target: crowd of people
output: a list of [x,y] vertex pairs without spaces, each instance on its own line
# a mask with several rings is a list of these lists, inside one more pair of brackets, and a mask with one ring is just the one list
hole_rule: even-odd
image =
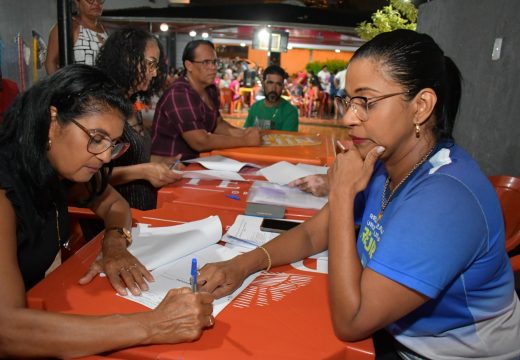
[[[331,106],[348,126],[349,135],[327,176],[319,176],[320,195],[328,195],[328,203],[316,216],[259,248],[225,262],[206,265],[199,274],[199,293],[184,289],[172,289],[155,310],[136,314],[89,317],[26,309],[25,292],[39,282],[68,237],[67,205],[72,204],[90,208],[102,221],[87,225],[93,234],[104,230],[100,255],[79,282],[85,285],[103,271],[119,295],[140,294],[154,277],[126,248],[131,242],[131,207],[145,210],[156,208],[156,189],[180,179],[170,168],[212,149],[261,145],[261,129],[298,130],[298,109],[282,96],[288,75],[280,66],[270,65],[258,76],[265,97],[251,106],[245,128],[237,128],[224,121],[220,112],[219,86],[240,83],[240,73],[228,67],[219,82],[216,78],[220,64],[213,42],[195,39],[187,44],[182,55],[183,71],[166,87],[168,72],[163,50],[156,38],[144,30],[121,28],[104,39],[104,29],[96,20],[104,0],[75,0],[79,13],[76,23],[80,35],[89,28],[101,45],[92,65],[78,64],[54,68],[55,53],[49,53],[49,76],[18,96],[6,112],[0,130],[0,270],[2,276],[0,310],[0,329],[0,357],[77,357],[136,345],[193,341],[214,324],[212,301],[236,290],[249,274],[274,266],[290,263],[328,249],[328,289],[334,333],[342,340],[357,341],[383,330],[392,337],[389,353],[404,359],[447,359],[477,357],[511,359],[520,357],[520,303],[515,293],[512,272],[504,245],[504,223],[496,193],[472,157],[456,144],[452,134],[462,89],[460,72],[430,36],[403,29],[378,35],[356,51],[347,69],[333,76],[325,67],[317,74],[299,74],[288,81],[288,92],[304,98],[323,91],[327,102],[338,92],[343,96]],[[142,105],[153,96],[159,97],[152,122],[148,127],[142,116]],[[292,184],[311,191],[311,182]]]

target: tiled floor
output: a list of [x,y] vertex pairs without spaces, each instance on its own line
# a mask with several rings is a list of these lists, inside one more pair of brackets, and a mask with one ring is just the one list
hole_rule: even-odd
[[[343,138],[347,137],[347,129],[339,120],[316,118],[300,117],[299,122],[299,132],[315,134],[319,133],[322,134],[334,134],[336,138]],[[237,113],[230,114],[220,111],[226,121],[230,122],[233,126],[242,127],[247,116],[247,111],[244,111]]]

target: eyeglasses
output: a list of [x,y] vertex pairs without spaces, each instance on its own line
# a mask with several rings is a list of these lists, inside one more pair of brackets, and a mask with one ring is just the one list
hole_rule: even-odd
[[376,97],[370,98],[365,97],[361,96],[356,96],[349,98],[348,96],[344,97],[335,97],[335,105],[338,110],[339,115],[343,117],[350,108],[353,112],[360,121],[364,122],[368,120],[368,111],[370,106],[379,101],[395,96],[400,95],[407,94],[410,92],[406,91],[405,92],[393,93]]
[[112,160],[124,154],[130,145],[129,143],[121,142],[118,140],[113,141],[106,135],[101,133],[96,130],[89,130],[76,121],[71,118],[71,122],[77,126],[89,136],[89,141],[87,145],[87,151],[92,154],[98,155],[106,151],[111,148],[111,158]]
[[102,5],[105,3],[105,0],[85,0],[85,2],[86,2],[90,5],[94,4],[94,2],[96,2]]
[[157,59],[153,58],[145,58],[146,64],[148,71],[153,71],[158,70],[159,66],[159,63]]
[[214,59],[210,60],[208,59],[200,61],[190,60],[189,61],[193,63],[201,64],[205,67],[210,67],[210,65],[217,67],[221,64],[221,60],[217,58],[218,59]]

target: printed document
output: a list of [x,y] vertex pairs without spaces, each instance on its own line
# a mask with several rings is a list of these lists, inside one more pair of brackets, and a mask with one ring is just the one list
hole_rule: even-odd
[[232,171],[222,170],[200,170],[188,171],[170,170],[178,174],[181,174],[183,178],[193,178],[207,180],[213,180],[215,179],[220,180],[243,181],[247,181],[243,177],[236,172]]
[[258,171],[270,182],[281,185],[286,185],[290,182],[306,176],[318,174],[326,174],[329,168],[325,167],[303,164],[295,165],[285,161],[275,163]]
[[202,157],[194,159],[187,160],[182,162],[191,163],[198,163],[208,169],[212,170],[216,170],[236,172],[240,171],[244,166],[247,166],[259,168],[260,166],[256,164],[252,163],[246,163],[242,162],[219,155],[213,155],[215,156]]
[[328,202],[328,196],[318,197],[302,191],[297,188],[292,188],[275,184],[269,182],[255,181],[250,189],[247,201],[250,202],[300,208],[316,209],[320,209]]

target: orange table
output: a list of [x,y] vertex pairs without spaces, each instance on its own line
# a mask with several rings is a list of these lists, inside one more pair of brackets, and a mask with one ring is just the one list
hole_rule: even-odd
[[[160,208],[168,204],[186,204],[217,209],[236,211],[240,213],[244,213],[247,203],[247,198],[249,190],[253,183],[252,181],[243,182],[239,181],[204,180],[196,179],[183,179],[175,183],[165,186],[158,191],[157,202],[157,207]],[[285,214],[285,218],[305,220],[317,213],[317,210],[311,209],[294,208],[288,207]],[[237,197],[240,199],[233,199]]]
[[[239,161],[250,162],[258,162],[275,163],[281,161],[285,161],[293,163],[303,163],[313,165],[331,165],[335,157],[335,138],[329,135],[312,135],[317,136],[321,139],[321,143],[317,145],[293,146],[272,146],[246,147],[214,150],[210,152],[202,153],[199,156],[222,155]],[[302,133],[272,130],[267,130],[262,133],[275,134],[310,135]]]
[[[160,345],[136,347],[105,354],[106,357],[121,359],[326,359],[374,359],[374,351],[371,339],[353,343],[341,342],[334,336],[328,307],[326,275],[317,273],[299,271],[289,266],[273,268],[273,274],[260,277],[252,284],[223,311],[219,314],[213,328],[204,332],[197,342],[173,345]],[[28,305],[33,308],[66,313],[96,315],[148,311],[144,306],[116,296],[107,279],[98,277],[89,285],[81,286],[76,283],[99,252],[99,237],[88,244],[27,293]],[[175,208],[171,207],[144,212],[134,211],[134,220],[158,226],[179,221],[186,221],[204,217],[215,212],[203,207],[197,214],[180,206]],[[224,227],[229,224],[232,214],[219,209]]]

